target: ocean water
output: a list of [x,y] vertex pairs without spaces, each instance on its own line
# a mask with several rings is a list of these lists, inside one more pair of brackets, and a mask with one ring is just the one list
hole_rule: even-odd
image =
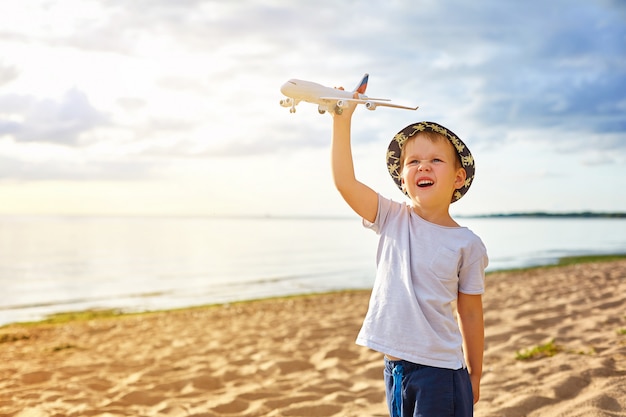
[[[0,216],[0,325],[13,322],[41,319],[52,313],[99,308],[115,308],[127,311],[155,310],[285,295],[344,289],[370,288],[373,283],[377,236],[362,226],[358,218],[317,219],[310,218],[58,217],[32,217]],[[480,235],[487,247],[490,259],[489,271],[554,263],[562,256],[587,254],[626,253],[626,219],[463,218],[458,221]]]

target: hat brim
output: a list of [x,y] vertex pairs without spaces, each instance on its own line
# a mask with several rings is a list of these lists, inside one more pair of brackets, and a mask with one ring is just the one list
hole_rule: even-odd
[[409,125],[404,128],[394,136],[388,147],[387,154],[387,168],[393,180],[401,191],[406,194],[402,186],[402,174],[400,171],[400,160],[403,146],[408,139],[420,132],[432,132],[437,133],[445,137],[450,141],[460,158],[461,164],[466,172],[466,179],[464,185],[453,193],[451,202],[454,203],[464,196],[472,184],[475,174],[475,165],[473,157],[469,149],[465,144],[458,136],[448,129],[434,122],[423,121]]

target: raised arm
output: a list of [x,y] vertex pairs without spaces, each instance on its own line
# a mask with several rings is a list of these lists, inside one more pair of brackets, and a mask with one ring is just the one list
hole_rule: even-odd
[[378,206],[378,196],[376,192],[356,179],[354,169],[351,147],[351,119],[357,103],[350,103],[349,107],[345,109],[341,115],[333,113],[333,127],[331,147],[331,166],[334,183],[337,189],[348,204],[356,213],[367,221],[374,222],[376,217]]

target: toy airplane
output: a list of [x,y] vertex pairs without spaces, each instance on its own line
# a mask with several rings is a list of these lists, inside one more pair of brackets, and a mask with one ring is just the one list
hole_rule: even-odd
[[[318,113],[323,114],[327,111],[341,114],[350,102],[356,102],[360,104],[364,104],[368,110],[374,110],[380,106],[412,110],[416,110],[418,106],[412,107],[404,106],[391,103],[389,99],[373,98],[368,98],[365,94],[368,82],[369,75],[365,74],[360,82],[355,89],[351,92],[323,86],[313,82],[295,79],[291,79],[281,86],[281,92],[287,97],[279,101],[282,107],[290,107],[290,113],[295,113],[296,109],[295,107],[301,101],[318,104]],[[358,93],[358,98],[354,98],[354,93]]]

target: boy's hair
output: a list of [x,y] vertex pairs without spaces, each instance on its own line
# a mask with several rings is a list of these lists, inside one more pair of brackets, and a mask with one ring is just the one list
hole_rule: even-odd
[[405,153],[406,145],[411,141],[415,139],[419,136],[429,139],[432,143],[436,143],[443,142],[447,143],[451,150],[454,155],[455,169],[463,168],[460,155],[457,153],[452,144],[446,137],[439,133],[430,131],[420,131],[422,132],[417,132],[408,138],[404,143],[401,150],[399,165],[400,163],[399,172],[403,171],[405,161]]

